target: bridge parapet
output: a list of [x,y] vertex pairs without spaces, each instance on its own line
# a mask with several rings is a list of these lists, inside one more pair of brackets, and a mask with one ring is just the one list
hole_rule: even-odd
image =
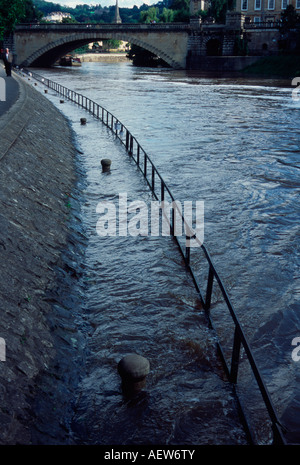
[[30,32],[35,31],[37,32],[42,31],[49,32],[53,31],[68,32],[80,32],[87,31],[91,32],[108,31],[152,31],[189,31],[191,27],[189,23],[166,23],[144,24],[129,23],[97,24],[42,24],[36,23],[38,24],[23,23],[25,24],[20,24],[15,27],[15,32],[25,31]]

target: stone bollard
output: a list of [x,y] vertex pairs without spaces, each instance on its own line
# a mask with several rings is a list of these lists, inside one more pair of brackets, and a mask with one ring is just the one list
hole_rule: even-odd
[[101,160],[102,170],[104,172],[108,172],[110,171],[111,161],[110,159],[103,159]]
[[80,119],[81,125],[85,125],[87,120],[85,119],[87,118],[82,118]]
[[44,89],[44,93],[48,93],[48,90],[46,89]]
[[118,364],[118,371],[122,379],[122,387],[125,394],[130,396],[136,394],[144,388],[146,384],[146,377],[150,370],[150,365],[149,361],[145,358],[137,354],[127,354]]
[[60,102],[61,104],[64,103],[64,100],[61,99]]

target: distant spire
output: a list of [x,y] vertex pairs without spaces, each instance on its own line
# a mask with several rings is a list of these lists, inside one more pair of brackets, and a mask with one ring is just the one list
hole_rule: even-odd
[[115,14],[114,23],[122,23],[122,21],[119,13],[118,0],[116,0]]

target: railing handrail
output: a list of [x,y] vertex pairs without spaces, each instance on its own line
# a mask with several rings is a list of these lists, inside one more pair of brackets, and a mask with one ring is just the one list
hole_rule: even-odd
[[267,21],[255,22],[247,23],[245,22],[243,26],[246,29],[273,29],[280,28],[282,24],[279,19],[275,21]]
[[[210,324],[213,329],[214,325],[210,313],[213,284],[214,280],[217,282],[234,324],[235,328],[231,362],[231,366],[229,368],[224,356],[222,348],[219,342],[217,343],[224,367],[229,381],[235,386],[237,382],[240,351],[241,345],[244,348],[246,355],[262,396],[265,406],[272,424],[274,442],[283,445],[287,444],[282,433],[284,429],[279,420],[268,391],[258,367],[251,349],[224,285],[218,273],[206,246],[198,240],[209,267],[206,289],[206,296],[203,297],[200,286],[190,263],[190,248],[186,245],[184,249],[175,235],[174,237],[191,275]],[[165,190],[168,194],[173,202],[175,198],[152,161],[138,142],[137,140],[123,124],[113,114],[103,107],[90,99],[47,78],[42,77],[36,73],[26,70],[20,70],[24,71],[38,81],[82,107],[89,111],[100,120],[115,133],[120,141],[125,145],[126,149],[132,157],[143,174],[155,197],[159,200],[159,196],[155,193],[154,184],[154,176],[157,175],[161,183],[161,194],[160,198],[163,202]],[[250,440],[253,443],[253,438],[247,420],[240,405]],[[151,166],[151,179],[149,180],[147,174],[147,166],[148,162]],[[144,164],[141,166],[140,159],[141,151],[144,156]],[[133,149],[134,141],[136,144],[136,157],[134,157]],[[119,135],[125,131],[126,136],[125,141]],[[190,228],[181,212],[182,221]],[[119,124],[121,127],[121,132],[117,128]],[[186,239],[191,239],[187,234]],[[173,222],[172,228],[174,231],[174,224]]]

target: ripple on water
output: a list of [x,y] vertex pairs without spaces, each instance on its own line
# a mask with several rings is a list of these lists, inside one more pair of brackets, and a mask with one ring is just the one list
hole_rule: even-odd
[[[272,394],[286,421],[295,424],[289,405],[299,394],[284,338],[278,337],[283,327],[276,315],[295,303],[298,293],[296,278],[298,264],[297,251],[297,219],[299,215],[297,170],[299,142],[295,115],[300,109],[287,103],[287,89],[276,85],[264,86],[254,81],[199,78],[175,71],[139,70],[129,66],[101,65],[91,63],[72,73],[69,86],[95,100],[115,114],[134,134],[155,163],[178,200],[205,200],[205,241],[211,251],[249,338],[254,343],[258,361],[272,387]],[[73,424],[75,436],[79,442],[102,443],[191,443],[198,440],[207,443],[238,443],[243,435],[235,425],[232,404],[214,353],[214,338],[207,330],[191,284],[183,271],[182,264],[173,244],[168,238],[101,238],[96,234],[97,204],[104,200],[117,202],[119,192],[128,192],[130,200],[140,198],[149,203],[149,195],[143,179],[114,137],[90,117],[85,128],[79,125],[80,110],[64,105],[64,110],[71,119],[83,152],[79,160],[85,175],[86,186],[82,193],[82,213],[90,240],[86,251],[85,279],[82,283],[85,293],[84,311],[91,326],[89,342],[92,352],[88,360],[88,370],[82,381]],[[147,393],[131,402],[123,399],[114,365],[126,351],[139,351],[150,358],[153,368]],[[273,341],[269,334],[274,335],[273,356],[267,357],[255,342],[261,325],[261,338]],[[279,373],[284,373],[290,385],[284,398],[285,412],[279,395],[282,389]],[[112,172],[107,176],[101,173],[100,158],[112,158]],[[288,312],[286,322],[292,326],[287,338],[300,332],[298,319],[292,324],[292,314]],[[46,75],[60,82],[65,81],[65,73],[55,70]],[[214,428],[207,416],[210,411],[218,425]],[[212,364],[218,368],[212,376],[208,367]],[[204,403],[198,406],[199,392]]]

